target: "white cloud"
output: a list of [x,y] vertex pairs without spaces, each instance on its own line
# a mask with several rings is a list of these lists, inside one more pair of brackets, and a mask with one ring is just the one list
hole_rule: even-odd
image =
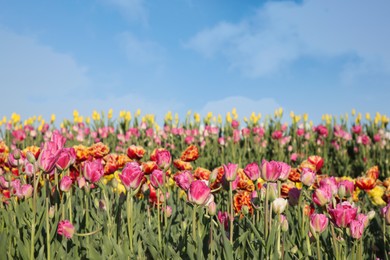
[[21,114],[23,119],[36,115],[42,115],[48,120],[52,113],[56,114],[58,119],[71,118],[73,109],[78,109],[81,114],[87,116],[95,109],[99,111],[113,108],[116,114],[123,109],[134,111],[139,108],[145,113],[155,113],[159,119],[163,119],[165,113],[169,110],[179,110],[183,104],[169,100],[156,100],[134,93],[124,93],[120,95],[112,91],[112,96],[95,94],[101,90],[101,84],[94,82],[89,76],[87,67],[79,64],[77,60],[70,55],[58,52],[46,45],[41,44],[34,38],[18,34],[0,27],[0,60],[1,116],[8,116],[14,112]]
[[119,35],[119,40],[120,44],[125,52],[128,59],[131,64],[138,66],[150,65],[154,65],[158,67],[162,67],[165,59],[165,53],[164,48],[155,42],[146,40],[141,40],[139,39],[129,32],[124,32]]
[[0,79],[2,90],[2,95],[9,97],[8,101],[15,105],[15,101],[10,97],[20,98],[39,97],[39,99],[47,99],[54,96],[61,97],[72,94],[75,91],[82,91],[90,85],[90,80],[87,75],[88,68],[78,64],[71,55],[56,52],[50,47],[38,43],[34,38],[16,34],[10,31],[0,27],[0,58]]
[[362,73],[381,72],[390,73],[390,54],[387,49],[390,44],[390,36],[387,32],[387,26],[390,22],[390,17],[387,12],[390,8],[390,2],[386,0],[379,0],[374,2],[366,0],[331,0],[323,1],[307,0],[300,4],[289,2],[268,2],[253,15],[244,19],[238,23],[230,23],[225,21],[197,33],[187,42],[186,47],[197,51],[206,57],[212,57],[220,55],[227,60],[230,68],[237,69],[246,76],[255,77],[271,75],[279,72],[302,57],[321,58],[335,58],[350,55],[358,58],[347,62],[354,64],[345,64],[347,68],[342,78],[348,78]]
[[136,21],[139,22],[144,25],[147,25],[148,21],[148,14],[147,10],[145,6],[145,1],[143,0],[99,0],[107,4],[116,8],[121,14],[126,19],[130,22]]
[[204,115],[211,111],[215,115],[221,114],[224,118],[227,112],[232,111],[233,108],[236,108],[238,115],[241,120],[244,116],[249,117],[252,112],[259,113],[263,115],[272,115],[277,108],[282,107],[275,99],[271,98],[263,98],[259,100],[254,100],[246,97],[236,96],[231,96],[233,97],[228,97],[221,100],[211,101],[206,104],[201,110],[200,113]]

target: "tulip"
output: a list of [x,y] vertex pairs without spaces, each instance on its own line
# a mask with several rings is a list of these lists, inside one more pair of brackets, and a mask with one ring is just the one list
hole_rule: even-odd
[[364,223],[364,227],[367,227],[369,223],[369,220],[368,215],[366,215],[361,213],[356,216],[356,220],[362,221]]
[[56,151],[44,149],[40,154],[39,158],[38,159],[38,165],[41,170],[47,173],[49,173],[53,171],[56,165],[57,159],[59,158],[61,151],[61,150]]
[[85,179],[92,183],[95,183],[99,181],[104,174],[104,168],[102,164],[101,159],[96,159],[98,160],[90,161],[86,161],[84,167],[84,175]]
[[131,159],[139,160],[142,159],[145,153],[145,149],[143,147],[139,146],[131,145],[127,150],[127,156]]
[[286,199],[280,198],[276,198],[272,203],[272,207],[273,211],[277,214],[282,214],[287,206],[288,202]]
[[198,159],[199,155],[198,147],[195,145],[190,145],[190,146],[186,148],[186,149],[181,155],[180,160],[184,161],[185,162],[190,162],[194,161]]
[[289,227],[289,226],[286,216],[282,215],[280,215],[281,229],[283,232],[287,232]]
[[227,212],[223,212],[219,211],[217,215],[218,221],[223,225],[225,230],[227,231],[228,230],[229,220],[230,216],[229,218],[229,213]]
[[25,164],[25,171],[26,175],[30,177],[34,175],[36,173],[36,169],[35,164],[29,163],[31,162],[26,161]]
[[122,183],[126,188],[128,190],[133,189],[131,190],[136,190],[140,185],[144,177],[144,173],[142,172],[140,167],[137,163],[133,162],[131,162],[126,164],[125,168],[122,170],[122,174],[118,174],[119,178],[121,179]]
[[227,181],[231,182],[235,180],[237,176],[237,169],[238,165],[236,164],[228,163],[227,165],[223,165],[225,173],[225,177]]
[[265,180],[266,181],[273,182],[277,181],[280,176],[281,172],[279,168],[280,167],[278,163],[274,161],[269,162],[265,160],[262,161],[261,170],[261,178]]
[[182,189],[186,191],[187,191],[191,184],[194,179],[190,171],[184,171],[174,176],[174,179],[177,185]]
[[212,216],[216,215],[216,211],[217,207],[215,202],[213,200],[210,204],[209,202],[208,209],[208,215]]
[[329,187],[324,185],[322,186],[321,186],[314,191],[312,196],[313,200],[317,205],[322,206],[323,206],[331,202],[332,198],[332,194]]
[[355,219],[357,214],[357,208],[355,208],[348,202],[343,202],[336,205],[336,208],[332,209],[329,209],[329,212],[333,220],[339,228],[340,227],[347,227],[351,221]]
[[62,177],[62,178],[60,182],[60,190],[66,192],[68,192],[70,189],[72,185],[72,180],[69,176],[66,176]]
[[300,180],[304,185],[309,186],[313,185],[316,179],[316,173],[310,169],[308,168],[303,168],[301,173]]
[[388,203],[386,207],[385,205],[385,207],[381,209],[382,216],[383,216],[387,225],[390,225],[390,203]]
[[362,237],[365,225],[362,220],[352,220],[349,225],[351,236],[356,239],[360,239]]
[[211,191],[204,181],[198,180],[192,182],[189,189],[188,190],[188,198],[189,202],[199,205],[205,205],[211,198]]
[[345,197],[349,197],[353,195],[354,187],[354,183],[351,181],[345,180],[338,182],[338,194],[341,198]]
[[280,169],[280,173],[279,180],[286,181],[289,176],[291,168],[291,166],[290,166],[286,163],[282,162],[278,162]]
[[356,180],[356,186],[363,190],[367,190],[366,191],[373,189],[376,185],[376,179],[369,177],[358,177]]
[[260,172],[258,164],[254,162],[252,162],[245,167],[244,171],[247,176],[253,181],[256,181],[260,176]]
[[71,224],[69,220],[63,220],[58,223],[57,234],[64,236],[68,239],[72,238],[73,234],[75,233],[75,229],[73,225]]
[[321,214],[313,213],[310,218],[310,227],[312,231],[312,232],[316,232],[320,234],[327,228],[329,220],[326,216],[327,215]]
[[56,165],[57,169],[61,170],[61,171],[65,170],[70,167],[70,165],[74,163],[76,159],[76,153],[74,148],[72,147],[70,148],[63,148],[57,160]]
[[163,185],[164,181],[163,179],[164,177],[164,172],[158,169],[156,170],[154,170],[150,176],[150,183],[154,186],[152,187],[158,188],[158,187]]
[[169,151],[164,149],[161,149],[156,151],[156,162],[159,168],[163,169],[167,168],[170,165],[171,161],[171,155]]

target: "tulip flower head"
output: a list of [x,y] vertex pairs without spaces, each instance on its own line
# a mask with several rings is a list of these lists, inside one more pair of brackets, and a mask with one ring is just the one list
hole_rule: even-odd
[[212,196],[210,188],[207,186],[205,182],[200,180],[197,180],[192,182],[188,190],[188,201],[191,203],[198,205],[205,205],[212,200]]
[[63,236],[64,236],[68,239],[72,238],[73,234],[75,233],[75,229],[73,225],[71,224],[69,220],[63,220],[59,222],[57,230],[57,234]]
[[321,214],[313,213],[310,218],[310,227],[312,231],[320,234],[323,232],[324,232],[328,225],[329,219],[325,216],[327,215]]

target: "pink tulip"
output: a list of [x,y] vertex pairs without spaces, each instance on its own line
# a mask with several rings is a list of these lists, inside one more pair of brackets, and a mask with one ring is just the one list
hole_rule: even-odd
[[92,183],[95,183],[99,181],[104,174],[104,168],[101,159],[96,159],[98,160],[90,161],[86,161],[84,167],[84,175],[85,179]]
[[390,203],[388,203],[386,207],[385,205],[385,207],[381,209],[381,213],[384,218],[387,225],[390,225]]
[[351,221],[355,219],[357,214],[357,208],[355,208],[348,202],[343,202],[336,205],[336,208],[332,209],[329,209],[329,212],[333,220],[339,228],[340,227],[347,227]]
[[314,213],[310,216],[310,225],[311,229],[313,232],[322,233],[327,228],[329,220],[326,216],[327,215]]
[[209,202],[208,209],[208,213],[211,217],[212,216],[216,215],[216,211],[217,207],[215,202],[213,200],[210,204]]
[[60,190],[64,192],[68,192],[70,189],[72,185],[72,179],[68,176],[63,176],[60,182]]
[[231,125],[233,129],[237,129],[239,126],[239,122],[236,120],[232,120]]
[[338,195],[342,198],[346,196],[347,197],[349,197],[353,195],[354,187],[354,183],[351,181],[345,180],[338,182]]
[[25,163],[25,171],[26,175],[30,177],[34,175],[36,173],[36,169],[35,165],[27,161]]
[[128,162],[122,171],[122,174],[119,174],[119,178],[121,179],[122,183],[126,188],[128,190],[132,189],[133,190],[137,189],[140,185],[144,177],[144,174],[141,169],[137,162],[130,162],[129,164]]
[[68,239],[72,238],[73,234],[75,233],[75,229],[73,225],[71,224],[69,220],[63,220],[58,223],[57,234],[63,236],[64,236]]
[[158,188],[158,187],[163,185],[164,181],[164,172],[158,169],[155,169],[150,176],[150,183],[154,186],[152,187]]
[[229,216],[228,212],[223,212],[219,211],[217,215],[217,217],[220,223],[223,225],[225,230],[228,230],[229,222]]
[[190,171],[184,171],[179,174],[177,174],[174,178],[175,181],[178,186],[182,189],[186,191],[188,190],[191,184],[194,179],[193,176]]
[[38,160],[38,165],[41,170],[47,173],[49,173],[53,171],[56,165],[57,159],[59,158],[61,151],[61,150],[56,151],[50,150],[46,150],[44,149],[40,154]]
[[356,220],[362,221],[364,223],[364,227],[367,227],[369,223],[369,219],[368,215],[366,215],[361,213],[356,216]]
[[329,177],[322,179],[320,182],[320,186],[328,186],[328,187],[333,195],[336,195],[338,192],[338,187],[337,182],[335,178],[336,177]]
[[211,198],[211,191],[204,181],[198,180],[196,180],[191,183],[189,190],[188,188],[188,201],[195,204],[200,205],[205,205]]
[[33,190],[33,186],[29,184],[23,184],[21,188],[21,190],[22,194],[25,199],[32,197]]
[[283,180],[281,181],[287,180],[288,177],[290,173],[291,167],[292,166],[290,166],[286,163],[282,162],[278,162],[279,166],[280,172],[279,180]]
[[237,171],[238,165],[236,164],[228,163],[227,165],[223,165],[224,170],[225,174],[225,177],[227,181],[231,182],[235,180],[237,176]]
[[300,180],[304,185],[309,186],[313,185],[316,179],[316,173],[310,169],[308,168],[303,168],[301,173]]
[[279,168],[280,167],[278,163],[274,161],[269,162],[263,159],[261,167],[261,177],[266,181],[270,181],[272,182],[277,181],[280,176],[281,172]]
[[74,163],[76,159],[76,153],[73,147],[69,148],[63,148],[60,154],[56,163],[57,170],[58,169],[62,171],[65,170],[70,167],[70,165]]
[[260,170],[258,164],[254,162],[252,162],[245,167],[244,171],[247,176],[253,181],[256,181],[260,176]]
[[322,186],[321,186],[314,191],[312,196],[314,203],[315,203],[320,206],[323,206],[331,202],[332,198],[332,194],[329,187],[330,186],[324,185]]
[[169,151],[164,149],[162,150],[157,150],[156,153],[156,162],[158,166],[162,169],[164,169],[168,167],[171,163],[171,155]]
[[350,230],[351,234],[352,237],[356,239],[360,239],[362,237],[365,225],[364,225],[363,221],[359,220],[352,220],[349,225]]

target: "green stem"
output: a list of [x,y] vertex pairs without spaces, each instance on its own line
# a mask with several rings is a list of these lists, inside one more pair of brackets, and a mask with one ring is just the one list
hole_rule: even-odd
[[49,215],[49,197],[46,197],[46,230],[46,236],[47,254],[47,259],[50,260],[51,258],[50,239],[50,232]]
[[340,259],[339,256],[339,251],[336,237],[333,225],[331,225],[331,228],[333,243],[335,253],[336,259]]
[[162,249],[162,242],[161,231],[160,214],[160,195],[158,191],[159,191],[157,188],[156,192],[157,196],[157,216],[158,232],[158,238],[160,253]]
[[196,224],[196,215],[197,207],[195,204],[193,208],[192,221],[192,230],[193,240],[196,241],[197,241]]
[[[85,230],[88,231],[89,221],[89,197],[88,199],[89,193],[86,193],[85,196],[85,202],[86,206],[85,204],[86,209],[85,214]],[[87,236],[86,239],[87,247],[86,245],[87,254],[87,258],[89,258],[89,236]]]
[[232,190],[233,190],[232,186],[232,182],[229,182],[229,190],[230,206],[231,211],[230,214],[230,242],[233,246],[233,228],[234,214],[233,199]]
[[320,242],[320,234],[317,234],[316,243],[317,241],[317,259],[322,259],[321,253]]
[[132,221],[133,217],[132,218],[133,197],[128,190],[127,195],[127,215],[128,233],[129,239],[130,253],[133,254],[133,225]]
[[35,235],[36,215],[37,188],[39,181],[40,177],[42,173],[43,172],[39,171],[38,176],[33,176],[34,193],[33,194],[33,212],[31,228],[31,234],[30,253],[30,260],[35,259],[34,254]]
[[387,249],[386,244],[387,244],[386,233],[386,221],[387,220],[383,219],[383,227],[382,225],[383,233],[383,239],[384,251],[385,259],[388,260],[388,253],[386,247]]
[[277,246],[278,258],[281,259],[282,259],[281,248],[280,244],[281,234],[281,217],[279,212],[277,215],[278,219],[278,223],[277,236]]
[[265,240],[269,239],[268,238],[268,209],[269,211],[268,207],[269,195],[270,190],[269,183],[267,183],[266,193],[265,204],[265,215],[264,213],[265,217],[264,225],[265,231],[264,229],[265,236]]

